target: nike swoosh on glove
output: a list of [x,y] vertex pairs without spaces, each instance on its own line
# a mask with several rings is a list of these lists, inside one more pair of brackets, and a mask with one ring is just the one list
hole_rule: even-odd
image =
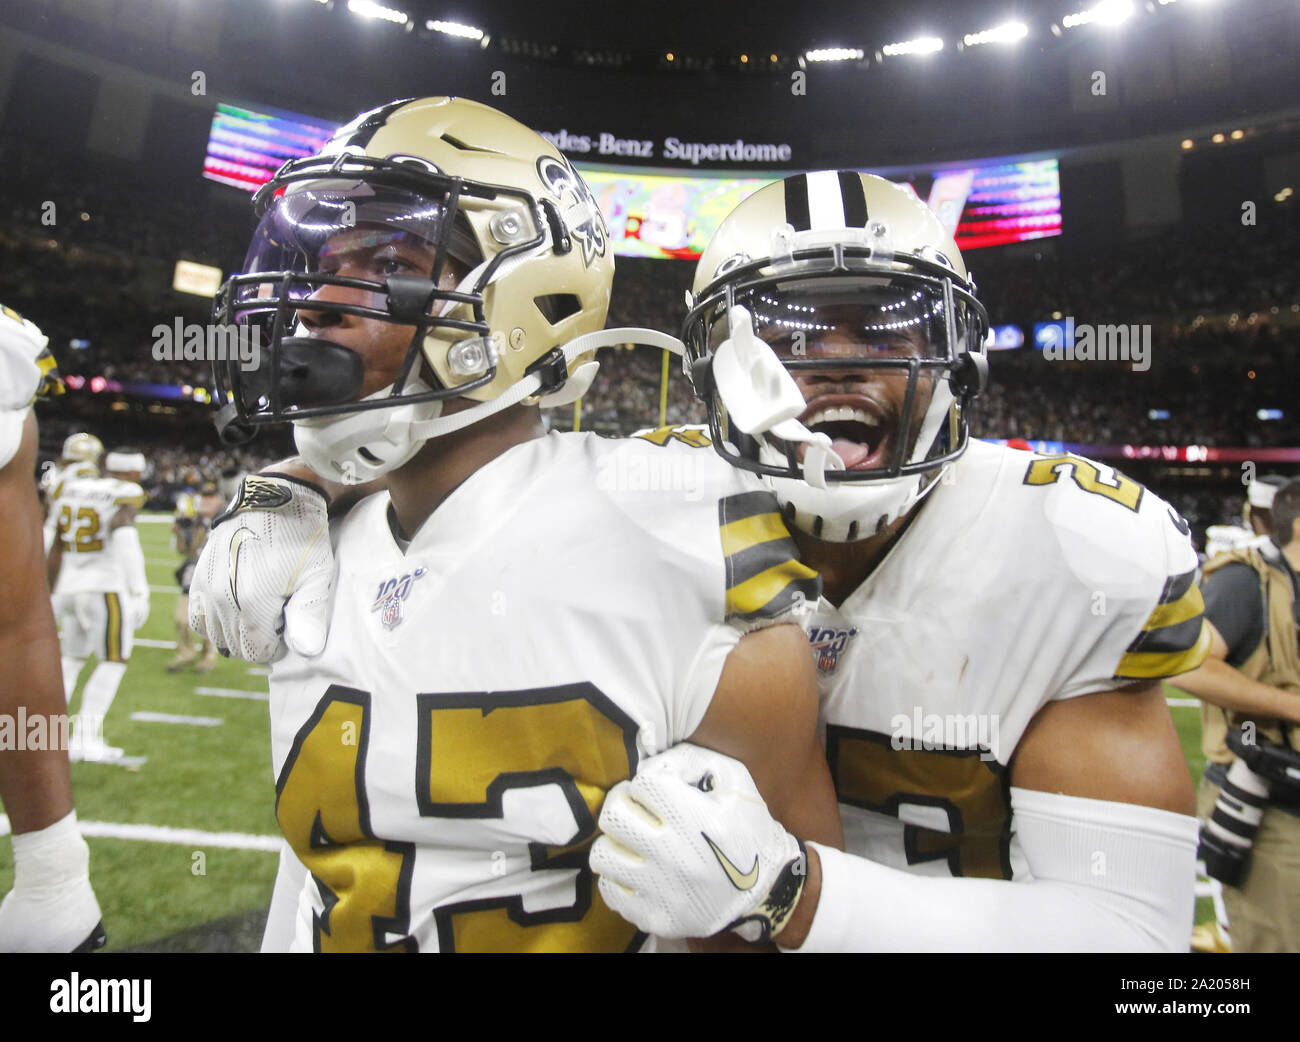
[[600,892],[607,905],[643,931],[667,938],[708,937],[730,927],[747,940],[765,940],[781,931],[801,893],[807,867],[800,842],[772,818],[746,768],[739,761],[685,742],[644,762],[634,777],[617,785],[608,793],[598,822],[603,833],[592,846],[589,866],[599,875]]
[[308,657],[320,654],[328,637],[330,605],[334,579],[334,560],[329,531],[326,498],[319,488],[297,479],[270,473],[246,476],[229,508],[216,518],[196,566],[190,587],[189,620],[191,628],[210,639],[221,654],[267,664],[282,655],[281,636],[290,650]]

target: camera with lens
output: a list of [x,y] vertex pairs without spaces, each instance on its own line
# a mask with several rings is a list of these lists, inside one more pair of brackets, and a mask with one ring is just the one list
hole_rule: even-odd
[[1197,856],[1205,863],[1207,875],[1226,885],[1240,886],[1248,870],[1251,850],[1265,811],[1272,804],[1300,811],[1300,755],[1287,745],[1265,740],[1249,741],[1235,728],[1227,735],[1227,746],[1237,757],[1229,769],[1219,797],[1208,820],[1203,824]]

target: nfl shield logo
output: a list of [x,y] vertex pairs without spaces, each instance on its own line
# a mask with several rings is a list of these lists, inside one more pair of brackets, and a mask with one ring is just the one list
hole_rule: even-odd
[[813,624],[809,629],[808,633],[811,645],[816,655],[818,672],[822,675],[828,675],[837,668],[840,654],[844,652],[849,640],[858,633],[856,628],[821,627]]
[[384,628],[391,631],[403,621],[402,603],[409,595],[413,582],[426,574],[426,569],[421,567],[399,577],[391,578],[381,583],[371,610],[380,612],[380,620]]

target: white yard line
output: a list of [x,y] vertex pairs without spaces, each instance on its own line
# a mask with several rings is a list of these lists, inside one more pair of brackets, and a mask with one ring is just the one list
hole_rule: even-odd
[[1166,701],[1168,706],[1175,707],[1198,707],[1202,704],[1199,699],[1189,698],[1167,698]]
[[235,689],[204,687],[196,687],[195,694],[228,698],[237,698],[261,701],[269,701],[269,692],[260,692]]
[[221,718],[143,711],[130,713],[130,719],[134,721],[175,724],[183,724],[207,727],[216,727],[224,724]]
[[143,647],[167,649],[176,649],[178,642],[135,637],[132,643],[137,646]]
[[[78,821],[78,828],[83,836],[95,838],[110,838],[175,844],[195,848],[210,847],[253,850],[279,853],[283,840],[278,836],[224,832],[211,832],[195,829],[162,826],[85,821]],[[8,816],[0,815],[0,836],[9,834],[10,826]]]

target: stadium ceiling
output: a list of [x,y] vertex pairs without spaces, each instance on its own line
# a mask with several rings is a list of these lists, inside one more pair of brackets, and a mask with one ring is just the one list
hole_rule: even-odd
[[[358,17],[403,16],[409,29],[423,34],[433,22],[457,32],[463,26],[483,33],[478,44],[518,56],[610,67],[690,72],[732,69],[756,73],[783,70],[813,54],[832,52],[837,59],[879,64],[893,57],[921,55],[940,50],[950,53],[998,40],[997,30],[1009,30],[1012,42],[1023,37],[1033,47],[1068,44],[1077,29],[1123,34],[1158,19],[1230,16],[1224,32],[1271,5],[1248,0],[976,0],[955,4],[934,0],[872,0],[868,2],[799,2],[795,0],[752,0],[742,3],[705,3],[673,0],[639,3],[556,0],[552,2],[497,2],[474,0],[313,0]],[[312,0],[289,0],[311,6]]]

